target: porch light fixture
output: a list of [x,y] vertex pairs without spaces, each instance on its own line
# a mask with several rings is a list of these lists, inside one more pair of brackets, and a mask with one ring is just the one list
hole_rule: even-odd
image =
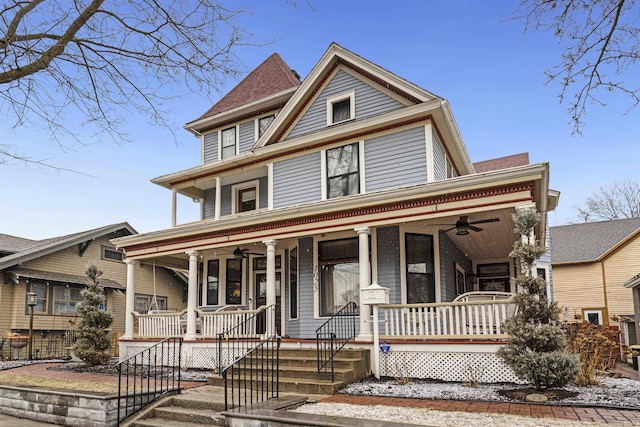
[[36,294],[33,292],[27,292],[27,304],[29,307],[29,327],[28,350],[28,360],[32,360],[32,356],[33,326],[33,322],[34,308],[37,303]]
[[462,224],[458,226],[457,225],[456,230],[457,230],[456,235],[462,236],[463,235],[467,235],[469,234],[468,225],[464,224]]

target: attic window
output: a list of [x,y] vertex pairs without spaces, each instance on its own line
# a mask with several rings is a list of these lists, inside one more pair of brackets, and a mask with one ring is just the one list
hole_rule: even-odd
[[275,117],[275,115],[269,115],[258,119],[258,137],[261,137],[265,132],[268,127],[273,121]]
[[237,137],[236,126],[228,128],[221,131],[221,159],[226,159],[235,156],[237,151],[236,149],[237,141]]
[[355,119],[355,92],[351,90],[351,92],[333,97],[327,99],[327,126],[336,124]]
[[118,261],[122,261],[123,259],[123,251],[112,247],[106,246],[102,246],[101,249],[101,259],[107,260]]

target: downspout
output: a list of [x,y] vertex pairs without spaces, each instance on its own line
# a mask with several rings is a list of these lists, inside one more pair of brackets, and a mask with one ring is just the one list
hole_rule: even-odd
[[603,289],[604,303],[606,313],[603,313],[603,325],[609,325],[609,312],[608,307],[607,288],[606,277],[605,264],[603,260],[601,264],[602,276]]

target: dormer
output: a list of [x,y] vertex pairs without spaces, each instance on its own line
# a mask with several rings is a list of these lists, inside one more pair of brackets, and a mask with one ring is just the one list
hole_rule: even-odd
[[280,110],[301,84],[299,76],[281,58],[278,54],[274,53],[248,75],[236,86],[199,118],[185,125],[185,129],[201,138],[202,165],[230,158],[250,151],[258,139],[266,130]]

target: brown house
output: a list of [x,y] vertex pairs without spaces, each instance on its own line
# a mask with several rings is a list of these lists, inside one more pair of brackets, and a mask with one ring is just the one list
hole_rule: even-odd
[[[640,272],[640,218],[618,220],[550,227],[552,272],[554,299],[567,308],[569,321],[589,321],[594,323],[618,325],[618,318],[634,319],[634,312],[632,294],[632,290],[623,285]],[[635,336],[634,322],[624,322],[621,326],[624,334]]]
[[[125,289],[127,270],[122,251],[115,248],[108,240],[138,233],[128,224],[120,223],[82,232],[38,241],[0,234],[0,331],[2,336],[12,334],[27,335],[29,326],[29,309],[27,305],[27,292],[36,293],[33,324],[36,354],[43,356],[47,353],[60,356],[65,334],[69,335],[76,320],[76,304],[81,298],[80,293],[86,283],[85,269],[92,263],[104,272],[100,280],[104,287],[107,300],[105,309],[113,314],[114,320],[110,331],[120,336],[124,330]],[[184,287],[180,275],[168,269],[156,267],[152,264],[141,264],[133,273],[141,287],[136,289],[135,310],[145,312],[151,309],[181,311],[184,307],[183,297]]]

